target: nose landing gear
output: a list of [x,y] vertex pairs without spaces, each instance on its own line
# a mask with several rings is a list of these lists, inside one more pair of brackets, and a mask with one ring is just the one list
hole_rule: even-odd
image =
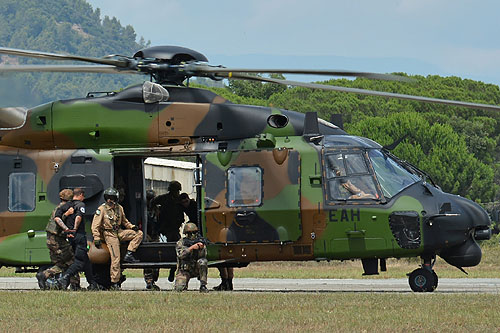
[[423,263],[421,267],[408,274],[408,278],[410,287],[414,292],[433,292],[437,288],[438,282],[438,276],[432,268],[435,262],[435,256],[434,259],[428,258],[423,259]]

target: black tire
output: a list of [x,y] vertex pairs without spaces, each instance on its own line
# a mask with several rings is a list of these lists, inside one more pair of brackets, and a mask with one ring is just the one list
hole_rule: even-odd
[[410,273],[409,278],[409,284],[411,289],[415,292],[430,292],[434,291],[437,286],[437,280],[435,277],[435,273],[426,269],[420,268]]

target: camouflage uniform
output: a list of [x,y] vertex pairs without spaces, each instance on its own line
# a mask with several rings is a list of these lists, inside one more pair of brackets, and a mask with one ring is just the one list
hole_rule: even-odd
[[[41,272],[42,277],[46,280],[49,278],[53,278],[67,269],[74,262],[74,256],[72,248],[61,228],[57,224],[54,219],[57,210],[67,203],[62,201],[53,211],[46,227],[47,237],[47,245],[51,261],[55,265]],[[72,285],[77,283],[77,278],[72,276],[71,281]]]
[[94,238],[94,242],[102,240],[106,243],[109,249],[111,258],[110,274],[112,283],[119,283],[121,274],[120,265],[120,241],[130,241],[127,250],[134,252],[138,248],[142,240],[143,234],[141,230],[135,231],[131,229],[136,226],[128,221],[126,217],[122,206],[116,202],[112,208],[108,203],[103,203],[97,210],[94,216],[92,224],[92,233]]
[[175,279],[175,284],[174,289],[177,291],[187,290],[189,280],[193,277],[198,277],[201,286],[206,286],[207,282],[208,262],[206,258],[207,252],[206,247],[199,250],[188,251],[189,247],[184,245],[184,239],[180,239],[176,245],[176,249],[178,265],[178,270]]

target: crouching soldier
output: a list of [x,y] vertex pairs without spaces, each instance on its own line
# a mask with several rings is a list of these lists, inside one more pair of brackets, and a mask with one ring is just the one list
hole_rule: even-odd
[[130,241],[126,254],[123,259],[124,262],[132,263],[138,261],[134,256],[135,251],[139,246],[142,240],[143,235],[142,231],[138,230],[137,226],[128,221],[124,213],[123,207],[118,202],[119,192],[113,188],[107,188],[104,193],[105,202],[96,210],[92,224],[92,232],[94,239],[94,244],[99,249],[103,240],[109,248],[111,259],[110,271],[111,283],[111,289],[116,290],[120,290],[120,277],[121,273],[120,266],[120,241]]
[[184,228],[184,233],[186,237],[179,240],[176,245],[178,268],[177,274],[175,278],[175,284],[174,289],[177,291],[187,290],[189,280],[193,277],[197,277],[200,282],[200,292],[208,292],[207,286],[207,281],[208,263],[206,258],[207,252],[206,247],[202,239],[198,238],[198,228],[196,224],[192,223],[187,223]]

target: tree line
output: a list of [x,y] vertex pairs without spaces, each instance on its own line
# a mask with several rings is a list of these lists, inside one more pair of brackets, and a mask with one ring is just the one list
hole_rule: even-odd
[[[500,149],[498,144],[500,139],[500,112],[464,108],[418,102],[304,88],[289,88],[268,83],[236,81],[230,81],[226,88],[210,88],[232,102],[281,108],[302,112],[315,111],[322,119],[329,120],[333,114],[342,114],[346,131],[350,134],[371,138],[382,145],[388,145],[404,137],[403,141],[392,152],[402,159],[410,162],[428,173],[435,182],[445,191],[466,197],[479,202],[489,202],[499,199],[500,171],[499,165]],[[498,86],[456,77],[442,77],[433,75],[428,77],[418,76],[411,76],[416,82],[410,83],[364,79],[359,78],[354,80],[340,79],[326,81],[321,83],[341,86],[439,98],[500,105],[500,91]]]

